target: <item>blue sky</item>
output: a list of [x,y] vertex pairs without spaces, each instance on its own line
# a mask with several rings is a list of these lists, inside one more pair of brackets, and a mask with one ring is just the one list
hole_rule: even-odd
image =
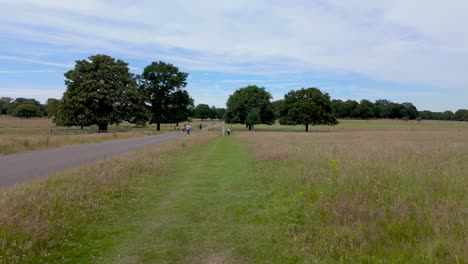
[[337,99],[387,99],[397,102],[412,102],[421,110],[441,111],[468,108],[468,1],[462,0],[435,1],[429,0],[402,0],[384,1],[364,0],[234,1],[209,0],[199,1],[122,1],[87,0],[75,1],[43,0],[0,0],[0,96],[21,97],[32,97],[44,102],[48,97],[60,98],[65,90],[63,74],[74,66],[74,61],[100,52],[128,62],[132,72],[140,74],[146,65],[159,60],[172,63],[190,74],[187,89],[196,102],[224,107],[228,96],[238,88],[251,84],[265,87],[277,101],[290,90],[306,87],[317,87]]

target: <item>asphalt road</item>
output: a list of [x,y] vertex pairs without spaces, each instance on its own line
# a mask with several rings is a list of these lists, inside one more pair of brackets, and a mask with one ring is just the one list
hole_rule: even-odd
[[174,132],[165,134],[120,140],[109,141],[100,143],[86,144],[41,151],[37,151],[0,156],[0,187],[6,187],[17,184],[22,183],[35,178],[47,176],[57,172],[76,167],[97,161],[105,157],[115,156],[121,154],[147,146],[158,144],[183,136],[183,134]]

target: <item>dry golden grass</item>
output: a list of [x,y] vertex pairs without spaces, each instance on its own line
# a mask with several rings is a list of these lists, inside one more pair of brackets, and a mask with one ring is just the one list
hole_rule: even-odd
[[[62,127],[56,127],[52,120],[47,118],[39,118],[23,119],[6,116],[0,116],[0,155],[35,150],[60,147],[70,145],[99,142],[117,139],[124,139],[133,137],[137,137],[175,130],[173,124],[163,124],[160,132],[155,132],[155,125],[148,126],[146,129],[134,129],[133,132],[115,132],[100,134],[96,133],[90,134],[50,135],[51,129],[66,129]],[[196,120],[190,124],[192,125],[194,130],[198,124],[208,125],[212,123],[211,121],[200,121]],[[128,123],[124,123],[118,126],[110,126],[109,129],[124,128],[133,128],[134,126]],[[182,122],[179,127],[183,126]]]
[[281,231],[288,235],[290,244],[283,248],[295,248],[297,254],[319,261],[370,262],[384,260],[389,263],[402,262],[435,263],[462,263],[468,259],[468,195],[468,131],[387,131],[294,133],[264,132],[236,133],[245,142],[257,161],[257,167],[266,185],[272,188],[271,193],[261,198],[261,202],[267,204],[267,209],[275,212],[273,218]]
[[128,208],[137,208],[143,197],[144,192],[156,184],[161,183],[167,175],[167,166],[173,154],[190,150],[204,143],[213,138],[215,134],[206,132],[183,138],[116,158],[102,161],[96,164],[73,170],[30,183],[11,188],[0,190],[0,249],[0,263],[39,263],[54,263],[64,261],[69,258],[77,260],[80,255],[87,258],[100,250],[92,245],[100,245],[117,225],[121,230],[126,226],[119,226],[123,222],[132,222],[133,212]]

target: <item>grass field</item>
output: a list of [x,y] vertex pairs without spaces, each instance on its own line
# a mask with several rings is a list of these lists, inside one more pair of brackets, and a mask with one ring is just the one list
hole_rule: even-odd
[[[60,147],[62,146],[79,144],[100,142],[109,140],[122,139],[162,133],[170,131],[174,131],[174,124],[162,124],[160,132],[155,131],[155,125],[151,125],[143,129],[136,129],[133,125],[125,123],[118,126],[109,126],[110,133],[106,133],[98,134],[99,133],[89,134],[51,135],[51,129],[67,129],[63,127],[56,127],[52,120],[47,118],[39,118],[23,119],[5,116],[0,116],[0,155],[35,150]],[[193,126],[200,124],[207,125],[212,123],[212,121],[207,121],[193,120]],[[111,132],[117,128],[122,129],[132,129],[132,132]],[[89,130],[97,131],[97,127],[92,126],[84,129]],[[72,127],[78,129],[78,127]]]
[[[430,131],[463,131],[468,130],[468,122],[452,121],[441,121],[423,120],[419,122],[415,120],[408,121],[380,119],[376,120],[339,120],[339,124],[335,126],[326,126],[322,125],[314,126],[309,126],[309,132],[330,131],[347,131],[354,130],[364,131],[373,130],[371,131],[380,130],[391,130]],[[302,132],[305,130],[305,126],[301,125],[293,126],[284,126],[277,123],[272,125],[255,125],[255,131],[298,131]],[[231,125],[229,124],[224,127],[229,128],[234,131],[247,131],[248,129],[243,125],[237,124]]]
[[207,132],[195,134],[165,145],[140,151],[122,158],[103,161],[96,165],[76,170],[42,181],[1,191],[0,206],[0,262],[11,263],[466,263],[468,259],[468,197],[468,129],[424,130],[377,128],[316,133],[278,132],[235,132],[230,138]]

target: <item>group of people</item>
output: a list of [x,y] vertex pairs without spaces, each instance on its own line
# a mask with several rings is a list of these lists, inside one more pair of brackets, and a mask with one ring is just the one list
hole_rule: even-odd
[[191,127],[190,124],[184,124],[183,128],[182,129],[183,134],[186,134],[186,132],[189,136],[190,134]]
[[[187,134],[190,135],[191,128],[190,124],[184,124],[183,128],[182,129],[183,134]],[[202,124],[198,124],[200,125],[197,125],[198,130],[202,130],[203,129],[203,125]]]

